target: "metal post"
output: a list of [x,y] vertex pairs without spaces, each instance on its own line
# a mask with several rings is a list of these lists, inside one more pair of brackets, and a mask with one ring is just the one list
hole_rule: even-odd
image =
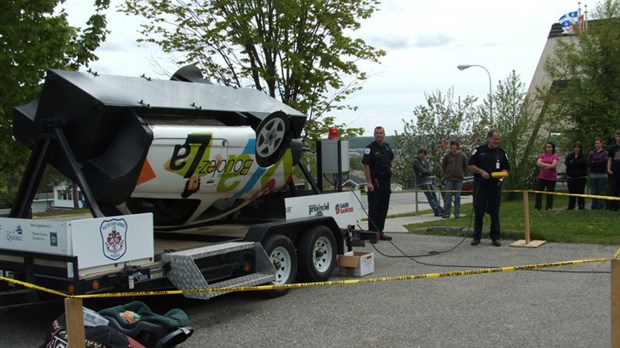
[[341,150],[342,152],[341,145],[341,140],[337,140],[337,172],[336,181],[335,186],[336,184],[335,191],[337,192],[341,192],[342,190],[342,181],[341,183],[342,175],[342,155]]
[[322,193],[323,187],[323,178],[322,157],[322,148],[321,141],[317,141],[316,143],[316,147],[317,169],[317,185],[318,187],[321,191]]

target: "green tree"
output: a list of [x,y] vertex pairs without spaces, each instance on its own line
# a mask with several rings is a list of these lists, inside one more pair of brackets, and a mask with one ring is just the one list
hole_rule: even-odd
[[476,98],[468,96],[454,100],[453,89],[444,94],[438,91],[430,95],[426,95],[426,105],[420,105],[415,108],[413,114],[415,120],[405,121],[403,134],[396,134],[394,138],[397,149],[398,160],[396,161],[395,176],[405,183],[413,184],[413,175],[412,162],[421,147],[428,149],[427,157],[437,177],[442,178],[441,160],[448,150],[449,140],[459,141],[461,150],[467,154],[480,145],[485,143],[488,130],[493,127],[499,130],[503,136],[501,146],[508,154],[512,168],[510,177],[506,182],[505,189],[521,189],[530,187],[535,166],[536,152],[543,140],[538,135],[538,130],[531,126],[537,120],[532,113],[524,84],[513,70],[504,81],[499,81],[493,94],[494,110],[493,125],[489,119],[488,103],[475,107]]
[[[377,62],[385,53],[367,44],[363,40],[347,36],[360,27],[360,20],[369,18],[377,9],[378,0],[291,0],[287,1],[271,0],[212,0],[206,1],[126,0],[122,8],[123,12],[144,17],[148,23],[142,26],[143,41],[157,44],[166,52],[183,54],[178,64],[197,64],[212,82],[229,86],[257,88],[308,115],[308,126],[303,137],[314,141],[324,135],[321,131],[320,123],[331,111],[354,107],[342,103],[348,96],[361,88],[360,81],[367,78],[357,65],[361,61]],[[359,136],[363,130],[353,129],[347,132]]]
[[472,135],[477,133],[478,125],[487,123],[481,117],[479,112],[474,105],[476,98],[468,96],[463,99],[454,99],[453,87],[445,94],[439,91],[429,94],[425,94],[426,105],[417,105],[413,111],[413,119],[407,121],[403,119],[404,125],[402,134],[395,133],[394,142],[396,149],[396,158],[394,172],[394,179],[408,187],[414,187],[414,175],[412,164],[420,148],[425,148],[428,152],[427,157],[437,177],[441,177],[441,160],[448,150],[449,140],[457,140],[461,145],[462,151],[468,151],[478,142],[476,137]]
[[554,83],[548,97],[549,103],[547,107],[554,116],[562,120],[559,124],[568,142],[580,140],[588,147],[597,136],[603,138],[606,144],[613,144],[613,135],[620,123],[620,0],[605,0],[598,4],[591,13],[592,20],[588,21],[588,30],[560,39],[553,56],[546,63],[545,68]]
[[0,206],[7,206],[12,203],[27,159],[28,149],[12,139],[12,123],[13,107],[29,101],[34,98],[39,91],[47,69],[52,68],[74,70],[96,59],[93,52],[106,37],[106,21],[103,11],[109,7],[109,0],[94,0],[94,13],[89,19],[84,29],[68,25],[67,15],[61,7],[64,0],[31,0],[27,1],[3,0],[0,4],[0,67],[4,74],[0,88]]
[[[502,133],[501,147],[507,152],[511,167],[510,176],[502,187],[507,190],[516,189],[525,189],[530,188],[535,178],[536,168],[536,155],[545,139],[539,136],[539,127],[531,127],[538,120],[532,112],[532,108],[525,87],[518,74],[513,70],[504,81],[499,81],[493,96],[495,113],[495,127]],[[514,193],[507,193],[508,197],[513,197]]]

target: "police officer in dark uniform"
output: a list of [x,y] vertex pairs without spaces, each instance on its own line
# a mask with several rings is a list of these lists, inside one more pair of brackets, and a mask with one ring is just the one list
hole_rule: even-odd
[[475,215],[473,239],[470,245],[474,246],[480,244],[484,213],[488,212],[491,218],[490,236],[493,245],[497,247],[501,246],[499,212],[501,188],[501,180],[493,177],[491,173],[498,172],[508,172],[510,169],[508,158],[504,150],[499,147],[501,139],[501,135],[498,130],[492,129],[487,133],[487,144],[481,146],[474,150],[469,160],[468,165],[471,172],[474,173],[474,211]]
[[365,148],[362,162],[364,166],[364,171],[367,182],[368,194],[369,216],[369,230],[379,232],[380,239],[391,240],[391,237],[387,236],[383,233],[385,221],[387,215],[391,193],[391,187],[390,187],[394,154],[389,144],[384,143],[385,131],[383,127],[376,127],[374,130],[374,141]]

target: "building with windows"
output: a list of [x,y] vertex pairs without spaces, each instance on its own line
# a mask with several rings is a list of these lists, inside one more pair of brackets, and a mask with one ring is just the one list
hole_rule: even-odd
[[70,183],[61,183],[63,184],[56,185],[53,190],[53,199],[51,209],[70,209],[75,208],[74,193],[77,193],[77,197],[78,205],[81,209],[84,205],[85,199],[80,189],[77,185],[74,189]]

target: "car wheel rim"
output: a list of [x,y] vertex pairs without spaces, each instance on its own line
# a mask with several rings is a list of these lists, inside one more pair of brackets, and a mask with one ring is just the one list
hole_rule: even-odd
[[317,239],[314,245],[313,252],[314,258],[313,260],[314,266],[317,271],[322,273],[327,271],[330,268],[333,256],[333,252],[332,245],[329,239],[325,237],[321,237]]
[[266,157],[270,156],[275,153],[285,138],[286,132],[286,126],[284,120],[278,118],[274,118],[265,124],[265,125],[258,136],[257,143],[257,151],[261,156]]
[[286,284],[290,278],[292,261],[291,256],[286,248],[282,247],[276,247],[271,253],[270,257],[271,261],[276,269],[274,284],[277,285]]

